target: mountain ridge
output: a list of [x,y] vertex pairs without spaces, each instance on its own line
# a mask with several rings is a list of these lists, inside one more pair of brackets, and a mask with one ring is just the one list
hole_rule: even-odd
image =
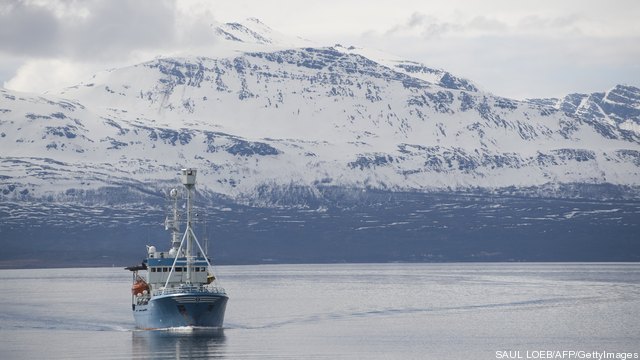
[[[172,148],[163,148],[164,152],[177,150],[173,146],[187,146],[196,135],[208,145],[202,153],[216,154],[216,138],[226,152],[241,159],[228,159],[229,163],[241,163],[246,156],[286,156],[293,148],[306,151],[297,151],[303,162],[311,165],[307,158],[317,158],[320,151],[329,156],[324,162],[341,162],[340,168],[364,170],[404,162],[397,170],[406,175],[432,170],[431,175],[461,171],[463,177],[483,166],[497,168],[522,166],[534,162],[553,165],[563,161],[597,162],[598,155],[590,142],[574,141],[577,136],[588,137],[602,147],[614,147],[613,153],[604,153],[606,159],[634,164],[627,180],[614,178],[613,184],[638,185],[632,181],[637,173],[638,134],[624,125],[638,121],[634,118],[622,118],[615,113],[614,122],[592,98],[607,100],[597,95],[585,96],[573,113],[558,114],[572,103],[566,98],[548,107],[550,100],[534,100],[523,102],[424,83],[407,83],[412,79],[389,71],[397,88],[405,89],[419,86],[421,93],[410,92],[403,100],[407,105],[400,116],[392,110],[391,102],[383,102],[383,91],[375,82],[381,74],[365,67],[366,75],[358,73],[357,77],[372,76],[365,90],[349,78],[339,79],[348,85],[325,83],[324,110],[312,101],[318,90],[309,87],[284,93],[282,87],[268,94],[253,93],[241,80],[236,82],[236,91],[225,89],[226,83],[211,79],[220,94],[212,112],[197,113],[206,96],[179,96],[176,102],[171,96],[201,89],[202,74],[175,70],[197,68],[190,63],[181,63],[174,59],[160,59],[140,65],[147,71],[154,70],[163,75],[144,93],[141,89],[132,106],[123,106],[112,99],[120,96],[131,102],[131,95],[124,92],[133,86],[125,84],[116,92],[115,86],[86,84],[83,90],[90,89],[89,96],[110,105],[98,108],[80,100],[54,100],[39,96],[28,97],[3,90],[4,101],[22,97],[29,103],[54,107],[40,112],[24,112],[25,121],[48,120],[66,122],[64,126],[47,126],[41,130],[40,140],[56,139],[33,151],[32,156],[42,156],[42,149],[50,153],[66,146],[83,155],[96,143],[106,143],[105,151],[137,146],[147,150],[159,148],[152,142],[160,141]],[[226,122],[221,115],[213,123],[207,118],[231,99],[251,105],[242,119],[238,119],[239,105],[233,109],[223,109],[232,120]],[[307,101],[307,118],[299,116],[300,106],[292,110],[292,117],[303,124],[293,124],[276,109],[285,106],[284,95],[299,103]],[[542,139],[556,141],[546,153],[542,145],[523,156],[516,151],[520,144]],[[221,74],[220,67],[232,68],[238,74],[244,74],[243,57],[235,57],[233,62],[222,59],[210,73]],[[361,100],[332,110],[326,99],[350,100],[359,87]],[[248,53],[248,58],[279,63],[282,53]],[[488,131],[513,132],[521,141],[504,140],[495,136],[485,140]],[[531,111],[539,118],[548,117],[557,122],[555,130],[542,121],[526,123]],[[260,121],[275,113],[274,120],[266,127],[253,119],[256,111],[264,111]],[[318,50],[302,49],[284,54],[316,55]],[[316,84],[323,79],[314,73],[315,78],[306,77],[304,84]],[[504,118],[522,108],[519,120],[509,121]],[[465,136],[465,141],[445,141],[452,130],[457,138]],[[98,132],[111,135],[90,140],[86,134]],[[358,65],[370,65],[362,57],[348,58]],[[328,116],[338,113],[345,121],[326,121]],[[94,119],[86,123],[64,111]],[[450,186],[466,187],[464,183],[442,179]],[[327,56],[341,56],[332,50],[319,50]],[[215,60],[199,58],[198,69],[204,69],[203,63]],[[318,65],[296,63],[296,67],[308,69]],[[587,183],[607,182],[606,175],[599,180],[587,179]],[[563,183],[580,182],[584,178],[574,177]],[[5,106],[3,117],[16,112]],[[412,169],[406,166],[411,157],[416,158]],[[429,186],[415,186],[415,190],[426,190]],[[318,177],[307,183],[335,176]],[[533,184],[502,183],[504,186]],[[187,159],[197,157],[193,150]],[[343,148],[336,155],[332,148]],[[306,126],[313,131],[298,131]],[[69,95],[67,88],[60,95]]]
[[[389,57],[360,48],[339,45],[320,47],[290,47],[310,42],[276,32],[255,18],[244,22],[213,25],[224,54],[216,58],[198,56],[156,59],[136,65],[102,72],[86,82],[48,94],[22,94],[2,89],[0,100],[0,141],[5,150],[0,197],[25,196],[25,192],[36,198],[79,186],[89,189],[115,183],[142,182],[152,187],[174,176],[176,170],[187,164],[200,168],[208,178],[200,180],[204,190],[244,199],[263,185],[332,186],[399,191],[425,191],[545,187],[554,184],[606,184],[634,188],[640,186],[640,88],[621,84],[598,94],[570,94],[562,98],[515,100],[492,95],[468,80],[417,62]],[[65,173],[74,162],[81,163],[95,181],[92,186]],[[15,174],[17,158],[35,169],[43,167],[43,159],[49,159],[48,172]]]
[[146,245],[169,237],[161,232],[167,190],[177,185],[179,168],[198,168],[198,201],[207,232],[216,234],[217,259],[225,263],[369,261],[637,261],[638,201],[640,197],[640,88],[620,84],[606,91],[590,94],[569,94],[561,98],[516,100],[494,95],[468,79],[412,61],[353,46],[318,46],[306,40],[279,34],[257,20],[211,26],[220,38],[213,46],[215,55],[160,58],[126,67],[102,72],[75,86],[38,95],[0,89],[0,239],[3,245],[0,267],[21,264],[59,265],[78,264],[108,265],[137,260]]

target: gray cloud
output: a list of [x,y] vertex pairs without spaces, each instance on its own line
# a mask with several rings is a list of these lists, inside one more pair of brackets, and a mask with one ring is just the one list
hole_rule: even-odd
[[407,23],[407,27],[412,28],[422,25],[427,21],[429,21],[429,19],[426,15],[416,12],[414,12],[409,19]]
[[428,38],[444,36],[471,31],[494,32],[499,32],[504,31],[508,28],[507,24],[496,19],[483,16],[477,16],[468,21],[456,23],[446,21],[442,21],[435,17],[418,12],[414,12],[406,22],[393,26],[384,34],[389,35],[400,34],[404,32],[413,32],[418,31],[423,37]]
[[60,25],[52,12],[40,6],[33,6],[23,1],[19,1],[14,3],[5,3],[0,6],[0,50],[7,53],[22,55],[42,55],[50,53],[55,50],[55,44],[60,35]]
[[499,12],[483,14],[456,13],[448,17],[437,17],[425,12],[415,12],[395,24],[388,27],[388,31],[370,31],[352,41],[364,47],[376,47],[408,59],[417,60],[433,67],[439,67],[476,82],[479,86],[500,95],[519,98],[561,96],[574,92],[587,93],[606,90],[616,84],[640,85],[640,67],[637,60],[640,56],[640,26],[624,11],[619,11],[616,20],[598,17],[595,9],[579,8],[543,13],[521,12],[507,16]]
[[567,33],[582,34],[583,32],[580,27],[580,22],[585,19],[576,14],[572,14],[556,17],[543,17],[536,15],[530,15],[522,18],[517,24],[517,28],[524,31],[534,31],[539,32],[545,30],[562,31],[560,32]]
[[89,11],[89,16],[85,19],[75,21],[65,26],[64,43],[68,52],[76,56],[112,56],[119,53],[124,54],[132,50],[143,48],[162,47],[173,44],[175,40],[175,13],[174,4],[169,1],[148,0],[144,1],[111,0],[92,2]]
[[587,33],[584,28],[589,26],[589,19],[577,13],[546,17],[538,15],[527,15],[510,24],[491,16],[479,15],[468,20],[452,21],[445,21],[433,16],[415,12],[404,22],[393,26],[386,31],[384,35],[401,35],[405,33],[419,34],[425,38],[435,38],[453,35],[474,36],[483,35],[516,36],[525,34],[532,35],[579,35]]
[[[20,0],[15,3],[0,5],[0,52],[15,56],[31,56],[55,58],[64,57],[82,60],[126,58],[132,51],[153,49],[164,50],[181,45],[184,40],[177,25],[177,12],[174,0],[115,0],[103,1],[97,0],[81,1],[65,0],[40,3],[24,0]],[[195,34],[194,38],[203,39],[202,35]],[[205,27],[199,26],[199,31],[206,31]]]
[[467,27],[473,29],[485,31],[498,32],[504,31],[508,29],[508,25],[501,21],[483,16],[476,16],[468,22]]
[[403,31],[412,30],[423,27],[427,24],[429,24],[437,21],[437,19],[419,12],[414,12],[405,23],[399,24],[394,26],[386,31],[386,35],[392,35]]

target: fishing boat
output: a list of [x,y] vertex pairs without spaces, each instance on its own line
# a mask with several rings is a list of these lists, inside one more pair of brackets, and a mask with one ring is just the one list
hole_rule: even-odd
[[147,256],[140,265],[127,267],[132,273],[132,309],[137,328],[143,329],[155,329],[181,327],[203,327],[222,328],[228,296],[223,288],[218,286],[210,259],[198,240],[193,230],[194,217],[192,204],[194,195],[197,171],[193,169],[181,169],[181,179],[186,191],[186,228],[184,232],[180,231],[180,216],[178,208],[179,190],[174,188],[169,193],[173,206],[172,215],[165,220],[165,228],[172,233],[169,251],[157,251],[155,246],[147,246]]

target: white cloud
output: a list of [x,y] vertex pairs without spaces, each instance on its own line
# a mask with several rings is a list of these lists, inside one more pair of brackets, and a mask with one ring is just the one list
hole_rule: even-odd
[[15,75],[11,80],[4,82],[4,87],[19,91],[37,92],[41,93],[53,88],[61,87],[78,83],[83,80],[90,74],[94,73],[100,69],[98,65],[91,65],[84,63],[77,63],[66,60],[46,59],[39,59],[28,61],[18,68]]

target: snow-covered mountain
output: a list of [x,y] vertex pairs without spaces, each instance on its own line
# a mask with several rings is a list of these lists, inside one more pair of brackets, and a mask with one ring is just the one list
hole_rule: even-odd
[[5,199],[72,199],[93,201],[110,192],[156,193],[168,183],[175,183],[177,169],[187,166],[199,169],[199,189],[241,202],[274,203],[287,193],[300,192],[312,197],[323,187],[429,192],[446,190],[559,189],[565,184],[610,185],[626,189],[635,198],[640,192],[640,88],[620,85],[602,93],[569,95],[561,99],[534,99],[521,101],[495,96],[472,82],[445,71],[365,49],[341,46],[315,46],[306,40],[288,37],[273,30],[254,18],[241,23],[222,24],[213,29],[220,39],[212,46],[219,56],[201,57],[161,58],[128,67],[105,71],[76,86],[43,94],[29,94],[0,89],[0,196]]

